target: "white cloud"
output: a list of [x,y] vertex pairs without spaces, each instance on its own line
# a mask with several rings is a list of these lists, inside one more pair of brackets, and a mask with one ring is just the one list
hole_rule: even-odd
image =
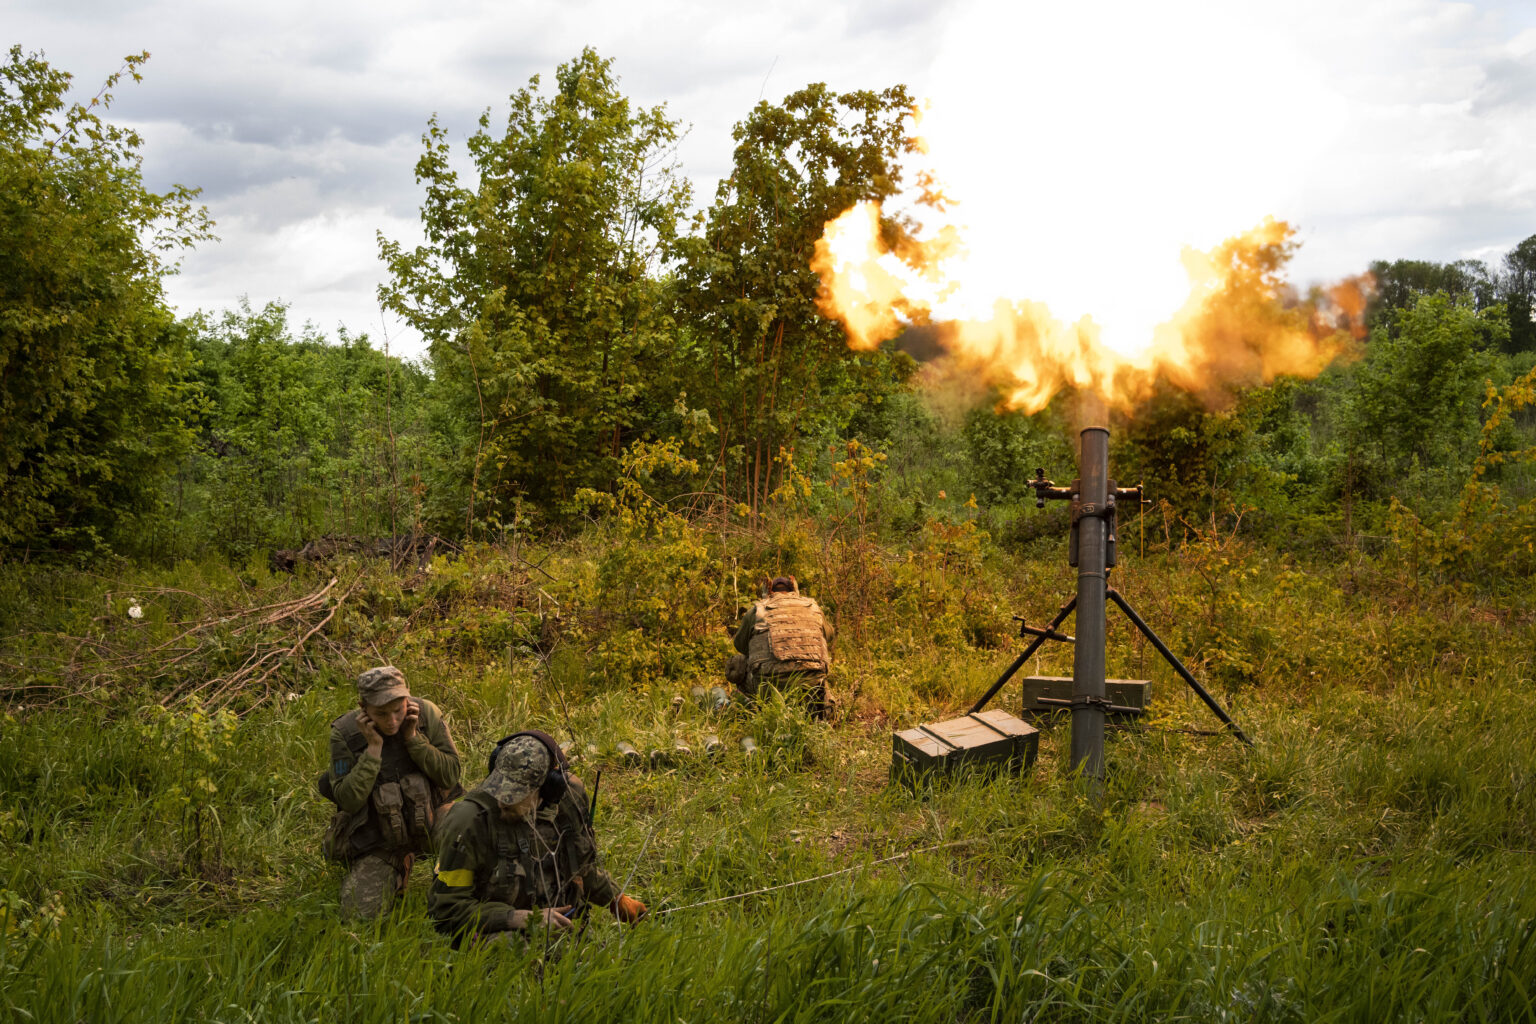
[[[1299,276],[1337,277],[1382,256],[1444,259],[1500,253],[1536,229],[1536,141],[1526,127],[1536,98],[1536,14],[1528,3],[1373,0],[1362,3],[1141,3],[977,2],[957,8],[923,2],[782,0],[730,8],[700,0],[459,3],[432,7],[402,1],[246,4],[163,0],[156,3],[10,3],[6,15],[13,39],[75,73],[86,94],[130,52],[152,51],[144,83],[117,89],[116,115],[146,128],[146,173],[153,182],[202,185],[223,241],[188,255],[169,293],[182,308],[229,306],[241,295],[289,300],[294,317],[332,331],[338,320],[378,338],[376,228],[405,241],[417,237],[412,171],[427,118],[436,110],[453,138],[462,140],[486,106],[500,113],[507,95],[589,44],[610,58],[635,103],[657,104],[695,128],[679,152],[703,202],[730,165],[730,128],[761,95],[772,101],[813,80],[841,89],[909,83],[917,94],[945,89],[944,76],[986,61],[995,70],[993,92],[976,98],[978,158],[1009,164],[1052,196],[1044,211],[1087,238],[1083,260],[1114,244],[1114,217],[1093,218],[1065,189],[1135,202],[1168,230],[1208,235],[1268,211],[1300,223],[1306,243],[1296,264]],[[1149,273],[1125,250],[1097,273]]]

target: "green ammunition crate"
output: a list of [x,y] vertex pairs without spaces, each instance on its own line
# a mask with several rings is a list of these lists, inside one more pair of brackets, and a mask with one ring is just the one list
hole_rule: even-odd
[[[1042,703],[1039,698],[1045,697],[1064,700],[1071,700],[1073,681],[1072,677],[1030,676],[1022,680],[1022,711],[1026,714],[1040,714],[1055,711],[1071,711],[1064,706]],[[1107,679],[1105,683],[1105,698],[1113,705],[1138,708],[1145,712],[1149,691],[1149,682],[1145,680]],[[1129,721],[1141,716],[1134,714],[1112,712],[1106,717],[1113,721]]]
[[962,769],[976,769],[1021,772],[1033,764],[1038,752],[1038,730],[1003,710],[993,709],[942,722],[924,725],[893,734],[892,780],[914,786],[925,776],[949,776]]

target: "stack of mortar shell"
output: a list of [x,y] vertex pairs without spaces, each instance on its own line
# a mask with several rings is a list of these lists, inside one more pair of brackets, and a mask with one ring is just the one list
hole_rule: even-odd
[[670,751],[658,747],[651,750],[649,756],[650,767],[654,770],[673,767],[686,762],[692,757],[692,749],[683,739],[677,738]]
[[[618,741],[616,751],[625,766],[634,768],[647,767],[651,770],[663,770],[688,762],[693,756],[693,748],[685,738],[675,736],[670,750],[659,744],[644,754],[630,741]],[[706,690],[703,686],[695,685],[689,690],[694,704],[708,714],[730,707],[730,695],[720,686]],[[716,732],[708,732],[703,739],[704,756],[715,761],[724,753],[724,746]],[[669,702],[673,717],[680,717],[687,702],[683,695],[677,695]],[[749,739],[743,742],[743,752],[750,755],[756,751],[756,744]]]
[[[670,750],[659,747],[652,748],[645,756],[630,742],[620,740],[616,745],[616,751],[625,766],[632,768],[647,767],[652,770],[663,770],[686,762],[693,757],[693,749],[684,739],[678,738]],[[719,760],[726,748],[717,734],[709,733],[703,739],[704,754],[710,760]],[[752,737],[742,737],[741,748],[744,755],[755,755],[759,750]]]

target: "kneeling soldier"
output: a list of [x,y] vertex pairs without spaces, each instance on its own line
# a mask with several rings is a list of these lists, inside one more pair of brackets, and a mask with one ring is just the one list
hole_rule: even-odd
[[428,896],[428,913],[438,930],[453,937],[456,948],[465,938],[504,938],[503,933],[526,933],[541,923],[559,930],[570,929],[571,919],[591,904],[609,907],[619,920],[634,923],[647,912],[643,903],[624,894],[599,865],[583,785],[566,771],[565,759],[557,744],[546,733],[522,732],[501,741],[491,758],[489,776],[450,810],[442,825],[436,875]]
[[734,636],[735,654],[727,662],[726,677],[749,701],[755,699],[762,683],[779,686],[801,685],[809,696],[809,709],[815,717],[826,718],[832,705],[827,686],[827,674],[831,664],[830,646],[836,631],[815,599],[801,594],[795,576],[773,578],[764,596],[745,615]]
[[461,795],[459,756],[439,708],[430,701],[411,697],[402,673],[391,665],[363,671],[357,682],[360,707],[335,719],[330,730],[330,765],[319,781],[320,792],[338,806],[324,843],[325,855],[349,868],[340,890],[341,911],[345,917],[375,917],[387,911],[405,886],[415,854],[429,852],[434,826],[453,799]]

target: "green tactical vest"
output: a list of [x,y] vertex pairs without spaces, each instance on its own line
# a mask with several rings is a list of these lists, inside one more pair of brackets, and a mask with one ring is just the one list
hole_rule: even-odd
[[[569,792],[557,808],[553,820],[540,819],[536,826],[502,820],[497,800],[481,790],[473,790],[464,799],[476,805],[487,820],[494,845],[496,864],[490,872],[477,872],[474,887],[475,900],[505,903],[517,909],[545,908],[577,905],[585,900],[578,877],[595,862],[596,850],[579,801]],[[543,838],[542,843],[534,837],[535,826]]]
[[[357,812],[349,813],[338,809],[325,839],[325,852],[332,860],[349,861],[378,850],[397,848],[398,844],[390,842],[376,805],[381,789],[391,784],[396,787],[404,821],[418,823],[415,834],[423,831],[419,823],[424,821],[429,831],[438,806],[455,796],[436,786],[410,756],[404,740],[398,733],[383,737],[380,770],[369,798]],[[367,752],[367,740],[357,723],[355,711],[348,711],[333,721],[332,728],[339,731],[355,761]],[[406,845],[420,852],[426,849],[429,835],[416,834]]]

